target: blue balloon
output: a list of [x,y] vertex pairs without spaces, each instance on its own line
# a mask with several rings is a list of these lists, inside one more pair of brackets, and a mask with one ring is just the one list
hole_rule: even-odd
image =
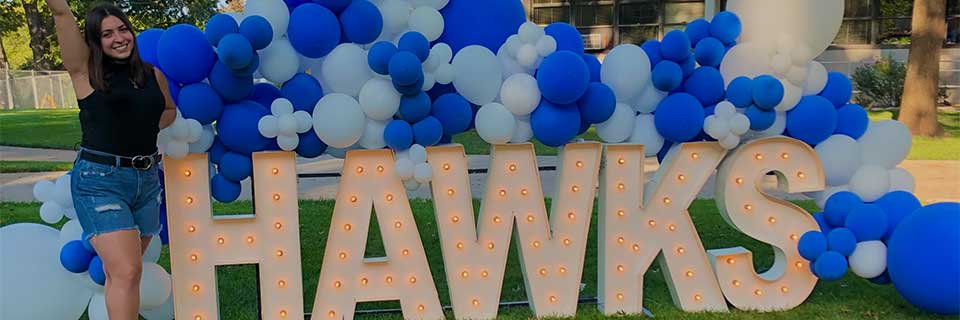
[[585,94],[579,99],[577,103],[581,116],[581,121],[588,124],[597,124],[607,121],[613,114],[617,103],[615,95],[611,88],[604,84],[599,82],[589,83],[588,89]]
[[208,151],[210,163],[211,162],[218,165],[223,156],[230,151],[226,147],[220,140],[219,136],[215,136],[214,141],[211,147]]
[[402,119],[410,123],[415,123],[420,121],[430,115],[431,111],[431,102],[429,96],[424,92],[419,92],[419,94],[411,96],[402,96],[399,107],[399,114]]
[[222,143],[231,151],[248,155],[254,152],[260,151],[271,143],[271,140],[264,137],[259,132],[258,125],[261,118],[269,114],[268,108],[248,100],[226,106],[222,116],[217,123],[216,129]]
[[389,63],[392,57],[398,52],[398,48],[390,42],[386,41],[380,41],[373,45],[368,52],[368,64],[373,71],[381,75],[389,75]]
[[184,84],[190,84],[199,82],[208,76],[217,59],[216,54],[203,33],[195,27],[187,24],[178,24],[165,31],[158,41],[157,48],[157,54],[160,69],[173,81]]
[[651,66],[656,66],[659,62],[663,60],[661,52],[661,45],[659,41],[655,40],[647,40],[640,46],[645,52],[650,60]]
[[663,145],[657,155],[658,162],[662,164],[667,154],[673,145],[674,143],[668,140],[665,140]]
[[351,2],[355,2],[360,0],[313,0],[313,2],[317,3],[327,8],[331,11],[338,14],[342,14],[351,4]]
[[889,274],[887,271],[883,271],[885,272],[879,276],[869,279],[870,282],[879,285],[885,285],[890,283],[891,281]]
[[591,125],[591,123],[583,119],[582,115],[581,114],[581,119],[577,135],[579,135],[583,134],[587,131],[588,131]]
[[589,53],[585,53],[580,55],[586,64],[590,73],[590,82],[601,82],[600,74],[601,70],[601,64],[597,57]]
[[92,281],[102,286],[105,284],[106,276],[103,267],[102,259],[98,256],[94,256],[91,260],[87,268],[88,274]]
[[217,49],[218,58],[220,62],[235,70],[244,68],[252,62],[254,51],[251,45],[247,39],[239,34],[233,33],[235,34],[228,34],[222,38]]
[[326,8],[320,5],[308,3],[300,6],[291,13],[290,18],[288,32],[288,38],[292,46],[301,54],[309,58],[320,58],[325,56],[333,50],[340,42],[341,31],[339,22],[336,15]]
[[722,11],[714,16],[710,24],[710,34],[724,43],[732,43],[738,38],[742,30],[742,25],[738,16],[732,12]]
[[264,17],[257,15],[252,15],[244,18],[239,27],[240,34],[247,38],[255,50],[261,50],[267,47],[272,41],[274,31],[269,23]]
[[249,156],[234,152],[227,152],[221,159],[219,163],[219,174],[232,181],[240,182],[247,178],[251,177],[253,168],[252,158]]
[[224,106],[222,101],[213,88],[209,85],[205,83],[197,83],[188,85],[181,89],[178,100],[180,102],[178,106],[184,118],[195,119],[203,125],[211,124],[221,116]]
[[[303,73],[299,73],[282,85],[281,92],[282,96],[287,99],[293,104],[295,111],[305,111],[312,114],[317,102],[322,98],[323,92],[320,84],[313,76]],[[267,103],[262,105],[269,106]]]
[[402,120],[392,120],[386,125],[384,132],[384,139],[387,145],[392,149],[399,151],[409,149],[414,142],[414,133],[410,124]]
[[59,259],[62,266],[67,270],[73,273],[81,273],[87,271],[90,262],[93,258],[93,255],[85,249],[81,240],[72,240],[64,245],[60,250]]
[[288,8],[288,11],[292,12],[294,10],[299,6],[305,3],[309,3],[313,0],[284,0],[284,1]]
[[367,0],[353,0],[339,16],[343,34],[344,34],[347,41],[359,44],[367,44],[376,40],[381,34],[383,27],[383,17],[377,7]]
[[828,251],[818,258],[813,265],[815,274],[821,279],[828,281],[833,281],[841,279],[846,274],[848,267],[847,259],[839,253],[834,251]]
[[328,146],[323,142],[319,138],[313,129],[304,133],[298,134],[299,138],[299,144],[295,151],[300,156],[304,158],[314,158],[318,157],[324,153]]
[[252,75],[256,72],[260,65],[260,59],[259,54],[254,50],[251,60],[249,64],[239,69],[232,69],[233,73],[238,76],[245,76]]
[[698,46],[700,41],[709,37],[710,37],[710,23],[703,18],[699,18],[687,24],[684,31],[690,40],[693,46]]
[[443,129],[442,125],[438,119],[431,116],[427,116],[422,120],[412,125],[415,143],[424,146],[432,146],[437,144],[441,140],[443,133]]
[[139,33],[136,38],[137,51],[143,61],[147,62],[154,66],[159,66],[157,55],[157,46],[159,41],[165,30],[153,28],[154,29],[149,29]]
[[918,209],[902,220],[899,226],[888,242],[887,261],[887,270],[896,289],[908,302],[920,309],[939,314],[955,316],[960,313],[960,203],[952,202],[945,202],[931,205]]
[[654,66],[651,77],[653,85],[655,88],[661,91],[668,92],[678,88],[682,83],[684,78],[683,71],[677,63],[669,60],[662,60]]
[[690,56],[686,60],[679,62],[678,63],[683,71],[683,74],[684,78],[690,77],[694,72],[696,69],[696,61],[694,57]]
[[731,81],[728,86],[726,92],[726,97],[736,108],[745,108],[749,106],[753,103],[753,80],[744,76],[740,76]]
[[840,227],[832,230],[827,236],[829,250],[832,251],[837,252],[845,256],[849,256],[856,250],[857,239],[854,233],[850,230],[846,228]]
[[213,16],[207,21],[204,29],[204,33],[211,46],[217,46],[223,37],[229,34],[235,34],[239,32],[239,27],[235,19],[228,15],[220,13]]
[[536,77],[537,83],[543,97],[553,103],[558,104],[568,104],[576,102],[586,91],[588,87],[590,78],[590,73],[588,67],[579,54],[568,51],[557,51],[545,57],[538,70]]
[[449,135],[457,134],[468,130],[474,115],[470,103],[460,95],[456,93],[448,93],[439,97],[433,102],[431,110],[431,115],[438,119],[442,125],[444,134]]
[[683,142],[690,141],[696,137],[702,130],[705,117],[703,105],[693,96],[686,93],[677,93],[669,96],[662,100],[658,105],[655,115],[655,125],[657,130],[664,138],[673,142]]
[[695,70],[684,83],[684,91],[695,97],[703,105],[713,105],[722,101],[725,97],[724,84],[723,78],[719,70],[711,67],[700,67]]
[[398,42],[398,50],[412,53],[422,62],[426,61],[430,52],[430,44],[426,37],[422,33],[410,31],[402,35]]
[[407,86],[416,83],[418,79],[423,77],[422,63],[415,54],[405,51],[399,51],[390,59],[388,67],[389,73],[394,82],[402,86]]
[[837,72],[828,72],[828,79],[825,88],[821,91],[819,95],[827,99],[836,107],[840,107],[846,105],[852,96],[853,86],[849,78],[844,74]]
[[775,123],[776,117],[776,112],[772,111],[764,110],[759,108],[755,105],[750,105],[746,110],[745,114],[750,121],[750,130],[761,131],[765,130],[769,128]]
[[213,89],[227,102],[235,102],[243,100],[250,96],[253,91],[254,87],[253,79],[252,75],[239,75],[231,71],[229,67],[217,61],[210,75],[209,82]]
[[445,134],[441,137],[440,143],[439,141],[438,145],[450,144],[453,140],[453,137],[449,135]]
[[664,59],[668,59],[678,63],[683,62],[690,58],[691,44],[690,38],[681,30],[672,30],[665,35],[661,41],[661,53]]
[[[451,1],[440,10],[444,21],[444,30],[438,42],[448,43],[455,55],[461,49],[470,45],[482,45],[493,52],[497,52],[509,36],[516,34],[521,24],[528,20],[522,2],[513,0],[490,0],[488,1]],[[560,39],[557,39],[559,49]],[[478,33],[477,30],[484,30]]]
[[894,191],[884,195],[873,203],[881,208],[887,217],[888,221],[888,227],[884,235],[884,240],[888,240],[902,220],[911,213],[922,207],[921,202],[911,193],[904,191]]
[[211,193],[213,198],[217,201],[227,203],[235,201],[239,198],[242,188],[240,182],[233,181],[228,179],[219,173],[211,179]]
[[538,140],[545,145],[555,147],[564,145],[577,136],[580,128],[581,120],[580,112],[576,106],[566,105],[556,105],[545,99],[541,99],[541,102],[531,115],[531,126],[534,136]]
[[697,43],[694,51],[696,60],[701,66],[705,66],[719,68],[721,62],[726,52],[725,45],[715,38],[708,37],[701,40]]
[[853,208],[847,217],[845,222],[844,227],[851,230],[859,241],[864,241],[881,240],[885,234],[888,228],[888,219],[881,207],[873,204],[862,204]]
[[400,93],[405,96],[411,96],[418,95],[422,90],[425,79],[424,74],[420,73],[415,83],[405,85],[398,83],[397,78],[392,78],[391,81],[395,89]]
[[821,255],[827,251],[827,239],[824,233],[816,231],[808,231],[801,236],[798,243],[798,249],[801,256],[808,261],[814,261]]
[[[569,24],[564,22],[554,22],[544,28],[545,34],[553,37],[557,43],[557,51],[570,51],[579,54],[585,51],[582,37],[580,32],[576,28]],[[493,52],[497,52],[497,50],[492,50]]]
[[249,99],[263,106],[271,106],[274,100],[282,97],[282,91],[278,88],[272,84],[264,82],[265,83],[258,83],[254,85],[253,92],[249,98]]
[[774,77],[767,75],[762,75],[754,78],[753,83],[752,95],[754,103],[756,106],[764,110],[771,111],[782,101],[784,94],[784,88],[782,83]]
[[853,209],[853,208],[863,204],[863,202],[860,197],[853,193],[848,191],[841,191],[830,196],[825,203],[824,208],[824,213],[826,220],[830,225],[830,226],[835,228],[844,226],[847,216]]
[[825,214],[822,212],[817,212],[819,213],[815,213],[811,216],[816,220],[820,230],[822,233],[827,234],[832,230],[832,228],[828,222],[827,222]]
[[810,145],[816,145],[830,137],[837,127],[837,112],[833,105],[825,98],[818,96],[804,96],[795,108],[788,111],[787,116],[786,130],[789,135]]
[[854,139],[859,139],[866,131],[869,124],[869,118],[867,113],[862,106],[855,104],[848,104],[837,109],[838,120],[838,124],[834,134],[841,134],[849,136]]

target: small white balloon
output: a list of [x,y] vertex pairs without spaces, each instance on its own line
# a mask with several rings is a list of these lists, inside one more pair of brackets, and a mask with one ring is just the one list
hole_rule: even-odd
[[889,171],[890,177],[891,192],[894,191],[904,191],[912,193],[916,190],[916,183],[915,179],[912,174],[908,171],[902,168],[896,168]]
[[298,125],[296,119],[291,112],[286,114],[283,114],[277,117],[278,119],[277,123],[278,123],[277,129],[281,134],[286,135],[297,134]]
[[500,90],[500,98],[503,104],[509,111],[515,115],[520,116],[528,115],[533,112],[540,103],[541,95],[536,79],[525,73],[519,73],[511,76],[505,80]]
[[104,293],[100,292],[93,295],[89,302],[87,310],[88,318],[91,320],[109,320],[109,318],[106,307]]
[[455,76],[455,72],[453,66],[450,64],[441,64],[436,70],[434,74],[436,82],[443,85],[447,85],[451,83]]
[[321,70],[321,76],[323,80],[325,92],[329,92],[342,93],[354,97],[358,96],[361,89],[374,75],[368,64],[367,57],[367,51],[358,45],[350,43],[345,43],[336,47],[324,60]]
[[623,103],[618,103],[615,108],[613,115],[607,120],[596,125],[596,131],[601,140],[608,143],[618,143],[623,142],[629,139],[634,130],[635,118],[635,113],[632,107]]
[[396,171],[399,177],[404,180],[408,179],[413,178],[415,169],[415,164],[410,160],[406,158],[401,158],[396,161]]
[[728,124],[731,132],[735,135],[741,136],[745,134],[749,131],[750,123],[749,118],[742,114],[737,113],[729,120]]
[[736,108],[733,104],[728,101],[722,101],[716,105],[714,110],[714,114],[721,119],[729,119],[733,118],[733,116],[737,114]]
[[171,294],[171,296],[164,304],[160,306],[155,308],[148,309],[140,308],[140,315],[144,317],[147,320],[174,320],[174,315],[173,298]]
[[363,133],[366,119],[363,112],[360,107],[359,103],[351,97],[347,95],[339,93],[335,93],[324,96],[317,104],[314,111],[314,124],[315,132],[322,141],[333,148],[345,148],[353,145],[358,142]]
[[618,102],[630,102],[634,100],[650,82],[651,76],[651,68],[649,59],[643,49],[636,45],[630,44],[623,44],[614,48],[607,54],[601,67],[601,82],[609,86],[614,92]]
[[882,241],[875,240],[871,241],[858,242],[855,249],[848,259],[850,267],[853,273],[863,278],[868,279],[874,278],[883,274],[887,267],[887,249]]
[[445,43],[438,43],[431,48],[428,58],[424,63],[425,68],[429,70],[436,70],[440,66],[444,64],[449,64],[452,57],[452,50],[450,46]]
[[67,222],[61,227],[59,236],[60,244],[61,245],[57,247],[62,247],[62,245],[74,240],[81,240],[83,235],[83,231],[81,226],[78,220],[74,219]]
[[786,79],[791,83],[799,85],[805,83],[808,75],[808,68],[805,66],[791,66],[785,75]]
[[640,144],[644,146],[644,152],[646,157],[651,157],[656,156],[664,144],[664,139],[656,129],[653,114],[640,114],[636,116],[633,131],[629,140],[630,143],[635,144]]
[[551,36],[544,36],[539,39],[536,45],[538,53],[542,57],[548,56],[550,54],[556,51],[557,47],[557,43],[555,39]]
[[865,202],[872,202],[880,198],[890,190],[890,176],[886,168],[876,165],[864,165],[857,170],[852,177],[849,184],[850,191],[856,194]]
[[783,54],[777,54],[772,57],[770,62],[773,72],[777,75],[785,75],[789,70],[792,65],[792,62],[790,56]]
[[371,119],[367,119],[365,125],[363,134],[358,143],[362,147],[366,149],[380,149],[386,146],[384,135],[385,128],[389,121],[380,121]]
[[55,224],[60,221],[63,217],[63,210],[55,201],[50,201],[42,204],[39,210],[40,218],[45,222],[49,224]]
[[517,62],[522,66],[527,69],[531,69],[535,68],[537,63],[540,58],[538,51],[535,45],[531,44],[523,44],[519,49],[517,53]]
[[636,100],[632,103],[633,109],[639,113],[652,113],[655,111],[661,100],[665,98],[668,94],[657,89],[653,86],[652,81],[647,83],[647,84],[638,95]]
[[173,141],[168,143],[165,151],[166,151],[164,155],[175,159],[179,159],[185,157],[189,152],[189,144],[184,142]]
[[291,101],[285,98],[278,98],[272,102],[270,108],[273,115],[277,116],[285,114],[290,114],[294,112],[294,107]]
[[408,157],[413,163],[417,164],[426,163],[427,159],[427,152],[424,146],[417,144],[413,144],[408,150]]
[[200,138],[195,142],[189,144],[189,153],[203,153],[208,151],[213,144],[215,139],[215,135],[214,130],[212,124],[203,127]]
[[877,122],[871,122],[866,131],[858,140],[861,147],[862,157],[861,159],[863,164],[871,164],[881,166],[888,169],[894,168],[900,163],[908,157],[912,144],[912,138],[909,130],[906,126],[899,122],[894,120],[886,120]]
[[534,135],[530,121],[529,116],[525,117],[517,117],[517,124],[514,130],[513,136],[509,142],[512,143],[521,143],[528,142]]
[[480,108],[476,115],[475,124],[477,132],[482,139],[491,144],[500,144],[509,142],[513,135],[513,131],[516,126],[516,120],[514,115],[505,107],[501,104],[497,103],[489,103]]
[[74,220],[72,219],[77,219],[76,211],[74,207],[72,207],[64,209],[64,215],[69,219]]
[[260,57],[260,66],[258,70],[262,76],[271,82],[278,83],[283,83],[295,76],[299,69],[299,55],[288,40],[285,38],[277,38],[264,49],[259,51]]
[[34,198],[40,202],[44,202],[53,201],[53,196],[55,185],[52,181],[46,180],[39,180],[34,186],[33,190],[33,194]]
[[197,120],[193,119],[187,119],[188,128],[189,132],[186,142],[192,143],[198,141],[202,135],[203,127]]
[[485,105],[494,101],[498,94],[502,83],[501,65],[498,57],[485,47],[477,45],[471,45],[460,50],[454,58],[452,63],[454,70],[453,84],[459,94],[475,105]]
[[308,112],[300,110],[302,111],[297,111],[293,114],[295,118],[297,126],[296,133],[305,133],[309,131],[312,127],[312,116]]
[[277,117],[272,115],[266,115],[259,120],[258,125],[258,129],[261,135],[266,138],[275,138],[280,132],[278,127],[279,125]]
[[406,190],[411,191],[415,191],[419,189],[420,189],[421,185],[416,179],[410,179],[403,181],[404,187]]
[[845,135],[834,135],[819,144],[814,148],[821,161],[822,165],[824,169],[825,181],[828,186],[844,185],[848,183],[861,164],[861,156],[860,147],[855,140]]
[[732,134],[730,129],[726,121],[714,115],[711,115],[706,118],[704,122],[704,131],[709,135],[715,139],[719,140],[723,140]]
[[524,42],[520,40],[519,35],[514,34],[514,35],[509,36],[501,48],[507,54],[511,57],[516,58],[517,54],[520,47]]
[[719,145],[724,148],[730,150],[728,149],[733,149],[737,147],[739,145],[740,141],[741,140],[739,136],[731,134],[728,134],[727,136],[720,140],[719,141]]
[[369,80],[364,84],[359,93],[359,100],[360,106],[367,117],[374,120],[383,121],[391,119],[398,112],[401,99],[401,95],[393,86],[390,80],[380,77],[376,77]]
[[817,95],[825,88],[828,78],[828,73],[825,67],[820,63],[816,61],[813,61],[808,64],[808,69],[807,76],[803,83],[802,95],[806,96],[809,95]]
[[299,143],[299,136],[296,134],[284,134],[277,137],[277,142],[281,149],[285,151],[294,151],[298,147]]
[[148,244],[147,248],[142,257],[142,260],[146,263],[156,263],[159,259],[161,254],[162,248],[162,240],[158,237],[151,237],[150,243]]
[[443,32],[444,28],[444,21],[443,17],[437,9],[426,6],[422,6],[413,10],[409,17],[409,24],[410,30],[421,33],[431,42],[437,40]]
[[155,263],[148,262],[143,264],[140,286],[140,308],[146,309],[150,309],[158,307],[164,304],[170,296],[172,285],[171,276],[162,267]]
[[408,27],[408,20],[410,16],[412,8],[407,1],[399,0],[385,0],[378,6],[383,17],[384,34],[390,34],[400,32]]
[[415,166],[414,171],[414,177],[417,182],[421,184],[425,184],[429,183],[432,179],[432,171],[433,169],[431,165],[427,163],[420,163]]
[[534,44],[541,38],[546,35],[544,29],[533,22],[528,21],[520,25],[518,31],[518,35],[520,40],[524,43],[530,44]]
[[55,183],[55,187],[54,200],[63,208],[74,208],[72,193],[71,188],[71,177],[69,173],[61,176],[56,179]]

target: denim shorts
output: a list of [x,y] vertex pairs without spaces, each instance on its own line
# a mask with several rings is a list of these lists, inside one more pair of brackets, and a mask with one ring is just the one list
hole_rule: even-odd
[[71,190],[75,209],[86,239],[102,234],[126,230],[138,230],[141,237],[156,236],[161,232],[160,213],[160,196],[161,190],[157,164],[146,170],[102,164],[78,158],[71,173]]

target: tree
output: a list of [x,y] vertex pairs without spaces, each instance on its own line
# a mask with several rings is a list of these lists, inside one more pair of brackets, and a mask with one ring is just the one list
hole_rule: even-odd
[[37,69],[48,70],[54,69],[56,64],[54,52],[52,49],[54,40],[52,40],[53,34],[49,31],[53,29],[53,22],[49,15],[41,12],[37,2],[40,0],[22,0],[22,5],[30,36],[30,47],[34,57],[32,67]]
[[945,17],[946,5],[945,0],[915,0],[913,9],[911,43],[899,121],[905,124],[914,136],[939,136],[943,134],[943,130],[937,119],[937,96],[939,81],[939,71],[940,51],[946,36],[946,28]]
[[222,12],[234,12],[241,13],[244,11],[245,5],[245,0],[228,0],[226,1],[227,5],[226,7],[222,9]]

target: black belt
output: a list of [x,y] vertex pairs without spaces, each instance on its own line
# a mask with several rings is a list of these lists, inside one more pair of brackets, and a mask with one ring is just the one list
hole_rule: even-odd
[[129,167],[141,170],[147,170],[158,163],[159,163],[162,157],[158,154],[146,156],[137,156],[131,157],[108,155],[99,154],[83,150],[80,150],[80,158],[89,161],[105,165],[116,166],[119,158],[119,167]]

